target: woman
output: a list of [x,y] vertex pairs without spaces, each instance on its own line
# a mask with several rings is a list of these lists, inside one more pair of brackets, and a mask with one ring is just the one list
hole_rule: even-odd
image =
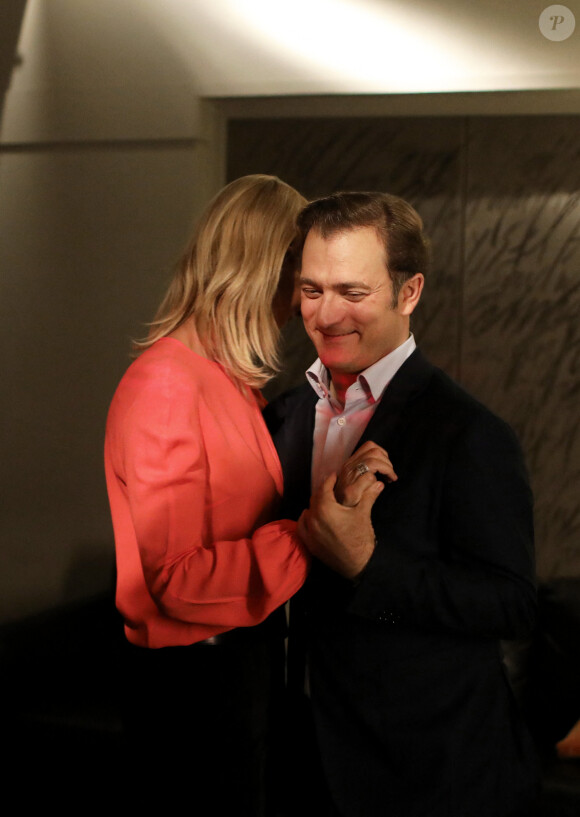
[[562,758],[580,758],[580,720],[576,722],[576,723],[564,738],[556,744],[557,755]]
[[237,814],[263,814],[263,778],[271,696],[277,680],[272,673],[272,656],[281,648],[284,624],[274,612],[304,583],[309,561],[292,521],[273,521],[282,489],[281,467],[261,416],[261,402],[257,390],[275,373],[279,324],[290,312],[296,269],[290,246],[296,234],[295,220],[305,201],[295,190],[274,177],[255,175],[233,181],[212,200],[181,260],[146,341],[136,345],[141,353],[125,374],[112,401],[107,423],[105,465],[117,552],[117,603],[132,648],[127,679],[128,729],[137,763],[156,770],[148,779],[160,795],[182,796],[184,786],[193,805],[203,792],[217,815],[234,806]]

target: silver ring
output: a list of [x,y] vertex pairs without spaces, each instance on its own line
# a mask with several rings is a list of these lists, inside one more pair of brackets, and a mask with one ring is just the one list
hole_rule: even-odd
[[362,462],[357,465],[355,470],[357,471],[359,475],[363,475],[369,471],[369,469],[366,463]]

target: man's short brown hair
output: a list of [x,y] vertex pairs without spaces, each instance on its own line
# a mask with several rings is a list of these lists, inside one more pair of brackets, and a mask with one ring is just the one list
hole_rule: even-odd
[[418,213],[409,203],[399,197],[390,194],[377,192],[340,192],[312,201],[300,212],[298,223],[302,247],[309,232],[313,229],[326,239],[335,234],[363,227],[374,227],[384,247],[386,267],[392,282],[394,303],[404,282],[417,273],[426,274],[429,264],[429,245],[423,231],[423,223]]

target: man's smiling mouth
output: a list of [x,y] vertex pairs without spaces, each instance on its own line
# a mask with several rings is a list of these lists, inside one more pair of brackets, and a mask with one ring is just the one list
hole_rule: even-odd
[[347,332],[335,333],[329,333],[319,329],[320,334],[325,338],[330,339],[339,339],[344,337],[348,337],[354,334],[356,334],[356,330],[352,330]]

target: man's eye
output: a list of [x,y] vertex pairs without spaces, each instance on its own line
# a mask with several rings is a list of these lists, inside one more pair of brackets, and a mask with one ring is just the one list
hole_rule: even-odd
[[320,293],[318,290],[310,288],[303,287],[302,289],[302,293],[305,297],[310,298],[314,298],[318,297]]
[[350,292],[345,293],[345,297],[349,300],[354,301],[358,301],[363,299],[367,293],[361,292],[352,292],[348,291]]

